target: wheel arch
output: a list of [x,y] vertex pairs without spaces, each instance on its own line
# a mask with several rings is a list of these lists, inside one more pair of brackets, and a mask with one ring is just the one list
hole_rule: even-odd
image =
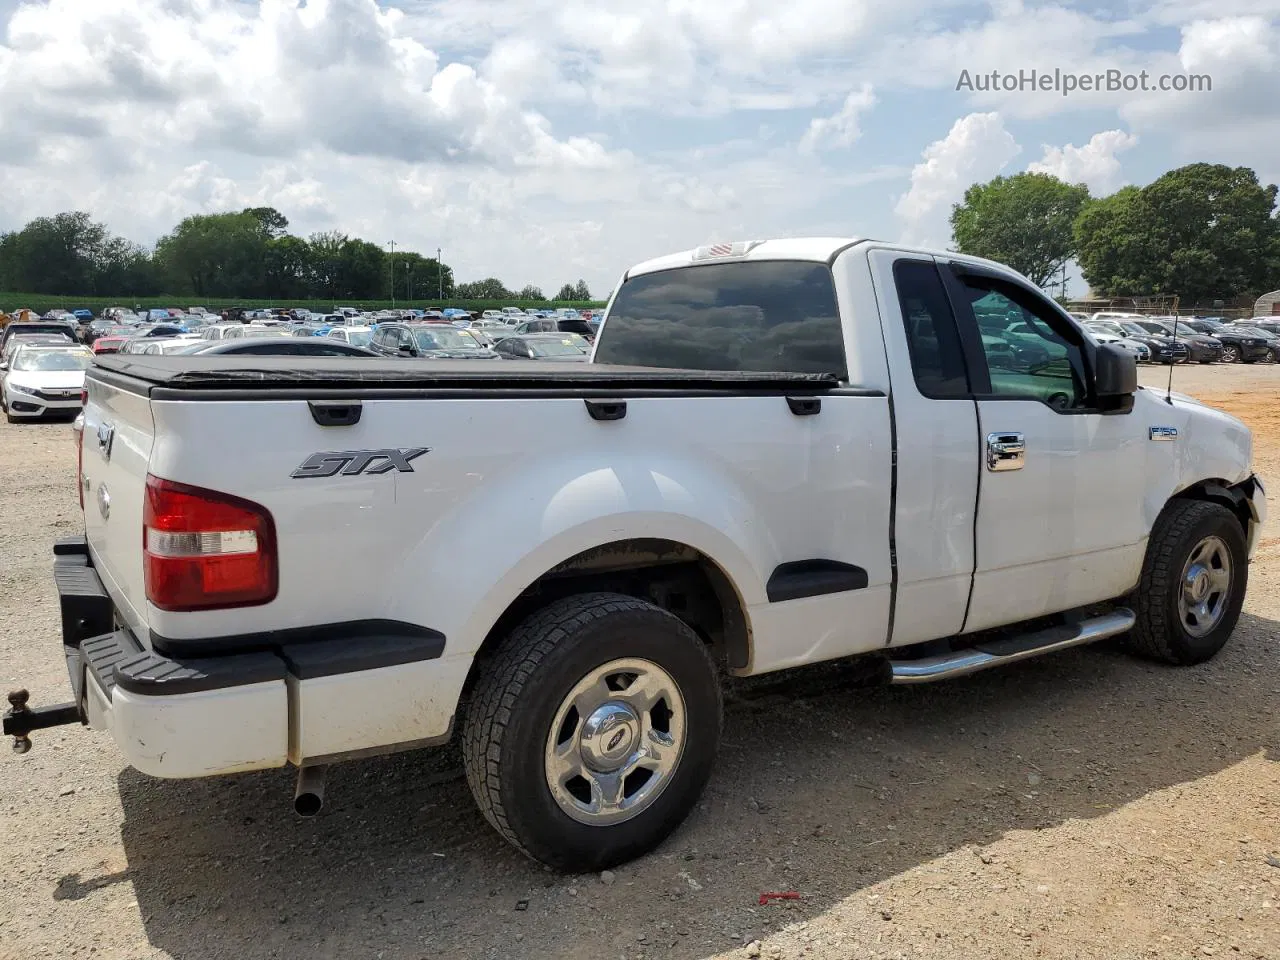
[[1252,500],[1253,489],[1251,477],[1235,485],[1224,479],[1216,478],[1204,479],[1191,484],[1174,494],[1171,500],[1193,500],[1217,503],[1226,508],[1239,520],[1247,542],[1250,538],[1252,525],[1259,521]]
[[685,622],[729,667],[744,667],[750,662],[751,632],[747,603],[732,577],[722,564],[701,549],[673,539],[657,537],[632,537],[608,542],[578,552],[553,565],[531,581],[506,605],[477,648],[461,695],[465,703],[482,664],[495,651],[505,636],[524,618],[559,599],[575,594],[600,591],[620,593],[654,603]]

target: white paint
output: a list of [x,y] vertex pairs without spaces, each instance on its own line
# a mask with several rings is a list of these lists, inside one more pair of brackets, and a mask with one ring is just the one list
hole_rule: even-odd
[[289,759],[296,765],[313,758],[441,737],[449,733],[455,706],[471,664],[471,657],[454,657],[303,680],[290,676],[287,681],[289,700]]
[[[1149,532],[1168,497],[1200,480],[1242,481],[1250,473],[1251,439],[1243,423],[1191,400],[1140,390],[1128,416],[1060,415],[1038,401],[932,400],[915,388],[891,266],[897,257],[971,259],[927,250],[823,238],[765,242],[745,258],[833,261],[852,385],[891,393],[898,440],[896,531],[898,588],[893,634],[889,635],[892,575],[889,546],[892,463],[889,397],[830,394],[817,417],[796,417],[781,397],[632,397],[625,421],[595,422],[576,399],[365,400],[360,424],[337,432],[315,425],[304,401],[149,402],[94,383],[85,416],[85,475],[112,486],[112,515],[105,521],[87,496],[86,521],[94,563],[134,633],[192,639],[375,618],[395,619],[440,630],[448,638],[444,659],[339,676],[171,697],[140,697],[116,690],[109,706],[90,683],[89,719],[111,731],[130,763],[157,776],[192,776],[271,766],[438,737],[447,731],[474,653],[513,600],[547,571],[579,552],[618,540],[656,537],[701,550],[728,577],[744,607],[752,640],[747,675],[1000,625],[1120,596],[1136,582]],[[147,606],[141,576],[141,493],[146,473],[244,497],[268,508],[278,529],[280,584],[277,599],[261,606],[177,614]],[[854,564],[868,571],[867,589],[777,603],[768,602],[765,583],[778,564],[813,557]],[[317,450],[430,446],[412,472],[294,481],[290,472]],[[983,467],[987,431],[1022,431],[1027,448],[1025,469],[996,475]],[[110,464],[96,452],[97,426],[105,420],[117,427]],[[642,264],[633,273],[691,265],[688,252]],[[1156,425],[1178,428],[1177,443],[1150,443],[1147,430]]]

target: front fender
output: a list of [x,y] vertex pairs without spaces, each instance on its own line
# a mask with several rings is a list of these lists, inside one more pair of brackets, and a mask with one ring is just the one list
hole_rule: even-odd
[[447,636],[446,657],[473,655],[504,611],[526,588],[553,567],[586,550],[617,541],[640,538],[666,539],[697,549],[717,564],[737,590],[744,606],[766,602],[765,583],[780,551],[751,508],[752,501],[727,478],[701,462],[668,458],[658,467],[632,459],[619,459],[615,450],[606,461],[592,452],[570,459],[547,459],[526,464],[518,472],[483,485],[434,526],[410,549],[400,567],[389,617],[438,629]]

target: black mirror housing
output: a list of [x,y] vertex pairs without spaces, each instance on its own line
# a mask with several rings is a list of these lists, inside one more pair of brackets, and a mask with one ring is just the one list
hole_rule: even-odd
[[1137,363],[1132,354],[1116,344],[1100,344],[1094,355],[1095,393],[1100,407],[1105,411],[1126,412],[1132,408],[1134,395],[1138,388]]

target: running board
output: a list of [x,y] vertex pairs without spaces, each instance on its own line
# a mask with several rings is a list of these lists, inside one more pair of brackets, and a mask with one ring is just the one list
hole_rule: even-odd
[[994,667],[1093,642],[1128,632],[1136,622],[1136,615],[1128,608],[1118,608],[1112,612],[1072,624],[1054,627],[1027,634],[1007,637],[979,644],[974,647],[945,655],[915,660],[890,661],[892,684],[920,684],[963,676]]

